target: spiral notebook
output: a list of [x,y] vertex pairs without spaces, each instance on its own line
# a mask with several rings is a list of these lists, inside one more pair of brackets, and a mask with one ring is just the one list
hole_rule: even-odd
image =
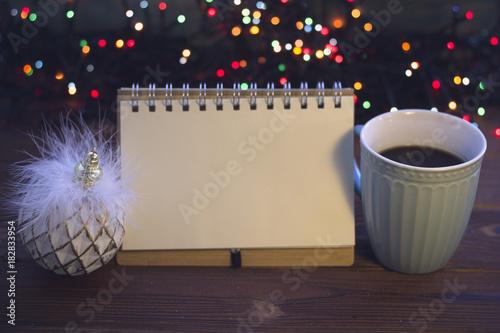
[[119,135],[122,163],[136,168],[132,185],[138,199],[131,211],[118,261],[121,265],[195,265],[292,266],[304,263],[326,266],[347,266],[353,263],[354,253],[353,129],[354,117],[354,98],[352,89],[343,89],[337,83],[330,89],[320,83],[313,89],[304,84],[292,90],[290,83],[276,90],[272,84],[260,89],[254,84],[244,91],[239,84],[226,89],[221,85],[207,89],[206,85],[173,89],[171,85],[159,89],[152,85],[147,88],[123,88],[118,91],[119,117]]

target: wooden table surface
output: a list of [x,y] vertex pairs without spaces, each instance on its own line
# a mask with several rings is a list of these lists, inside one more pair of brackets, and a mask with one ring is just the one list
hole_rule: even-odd
[[[7,222],[12,218],[3,208],[0,214],[0,269],[3,276],[0,280],[1,308],[0,331],[5,332],[470,332],[500,332],[500,172],[500,139],[493,136],[494,129],[500,126],[500,112],[494,109],[477,122],[488,138],[488,150],[483,163],[478,192],[471,218],[462,242],[448,265],[438,272],[422,275],[407,275],[387,270],[378,263],[371,249],[363,219],[360,200],[356,198],[356,233],[355,264],[351,267],[314,268],[267,268],[139,267],[120,267],[113,261],[91,274],[78,277],[57,276],[34,263],[18,241],[15,280],[15,327],[8,324],[9,284],[7,280]],[[19,149],[33,150],[32,144],[15,127],[11,126],[0,130],[1,148],[0,180],[6,180],[5,166],[24,158]]]

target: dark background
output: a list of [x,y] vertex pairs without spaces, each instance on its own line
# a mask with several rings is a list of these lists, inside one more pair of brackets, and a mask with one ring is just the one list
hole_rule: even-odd
[[[186,0],[148,1],[147,8],[141,8],[140,1],[61,0],[13,1],[0,0],[0,118],[2,127],[38,127],[43,117],[51,119],[71,109],[92,118],[105,111],[107,118],[114,122],[116,90],[137,83],[143,86],[153,83],[160,87],[171,82],[176,88],[187,82],[196,88],[202,81],[212,88],[219,82],[230,88],[234,82],[248,83],[255,82],[263,89],[269,81],[280,87],[280,79],[287,79],[295,89],[303,82],[308,82],[310,87],[322,80],[330,88],[335,80],[350,88],[359,81],[363,88],[357,92],[356,121],[362,123],[377,114],[396,108],[437,108],[441,111],[470,116],[472,123],[478,118],[477,109],[482,106],[488,112],[491,105],[498,104],[498,94],[492,84],[483,87],[481,98],[477,98],[480,81],[498,82],[500,63],[498,45],[492,45],[491,37],[500,37],[499,23],[500,3],[492,0],[468,1],[428,0],[374,1],[352,0],[323,1],[273,0],[260,2],[244,0],[237,6],[233,0]],[[373,13],[387,12],[392,5],[399,13],[390,15],[383,27],[360,39],[365,22],[376,22]],[[302,57],[284,49],[286,43],[292,43],[299,38],[312,50],[311,60],[305,62]],[[258,34],[253,35],[248,31],[253,24],[242,24],[242,8],[261,12]],[[313,55],[333,38],[337,40],[338,51],[330,57],[318,59]],[[295,27],[297,22],[303,22],[308,17],[313,19],[312,31],[308,33]],[[405,74],[412,61],[418,61],[420,66],[409,78]],[[453,83],[454,76],[468,77],[471,83],[467,86]],[[114,44],[117,39],[136,42],[134,46],[118,48]],[[192,52],[184,65],[179,62],[185,48]],[[330,30],[326,36],[314,30],[316,23]],[[278,40],[283,49],[277,54],[271,45],[272,40]],[[231,63],[245,60],[248,66],[232,69]],[[242,33],[235,37],[230,33],[234,26],[241,26]],[[355,7],[361,10],[361,17],[353,18],[350,13]],[[77,92],[73,95],[68,94],[68,85],[73,81]],[[136,31],[133,26],[139,21],[145,25],[143,31]],[[91,48],[88,54],[82,52],[82,39]],[[411,48],[406,52],[402,50],[402,42],[410,42]],[[342,19],[343,27],[335,28],[332,21]],[[440,89],[432,89],[432,81],[440,81]],[[449,110],[449,101],[456,101],[457,109]],[[272,16],[281,20],[277,26],[270,23]],[[340,64],[333,59],[338,53],[344,57]],[[24,7],[30,10],[25,20],[21,16]],[[33,71],[29,76],[23,71],[27,64]],[[187,20],[179,24],[177,17],[182,14]],[[97,46],[101,38],[107,42],[105,47]],[[447,42],[454,42],[454,50],[447,49]],[[212,7],[217,13],[211,17],[207,13]],[[130,8],[135,14],[129,18],[125,14]],[[32,22],[29,15],[38,13],[37,19]],[[216,76],[219,69],[224,70],[224,77]],[[36,68],[36,61],[43,61],[42,68]],[[58,72],[65,76],[59,80],[54,77]],[[362,107],[365,100],[370,102],[370,108]],[[164,10],[159,9],[160,2],[167,4]],[[75,12],[72,18],[67,17],[68,10]],[[93,89],[100,95],[96,98],[91,96]],[[473,15],[470,20],[465,17],[469,10]],[[259,9],[264,2],[266,9]]]

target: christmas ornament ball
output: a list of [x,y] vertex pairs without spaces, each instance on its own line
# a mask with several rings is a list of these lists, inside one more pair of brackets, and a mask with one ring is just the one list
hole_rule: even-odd
[[[118,215],[112,216],[88,210],[88,207],[81,207],[81,209],[65,220],[55,224],[55,228],[47,229],[38,227],[34,225],[23,229],[23,223],[21,223],[20,238],[26,249],[34,260],[41,266],[52,271],[57,274],[74,276],[89,273],[104,265],[112,259],[121,245],[124,234],[124,229],[123,225],[125,216],[123,209],[116,207]],[[27,221],[32,218],[33,212],[22,209],[19,215],[19,221]]]

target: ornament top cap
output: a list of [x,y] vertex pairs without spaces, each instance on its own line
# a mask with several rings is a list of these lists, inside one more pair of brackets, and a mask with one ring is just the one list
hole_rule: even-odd
[[102,170],[99,164],[99,157],[96,151],[96,147],[94,147],[92,151],[88,152],[83,161],[80,162],[76,165],[74,170],[73,181],[82,185],[83,188],[87,189],[97,184],[101,180],[102,176]]

